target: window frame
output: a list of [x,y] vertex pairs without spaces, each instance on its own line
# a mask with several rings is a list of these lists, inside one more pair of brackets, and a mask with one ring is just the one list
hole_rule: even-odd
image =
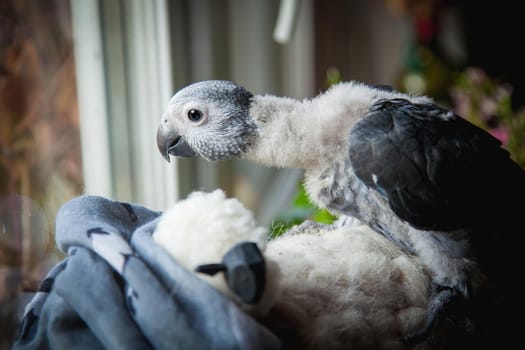
[[170,163],[164,162],[156,149],[155,135],[162,112],[172,93],[172,78],[167,4],[166,0],[143,1],[139,0],[71,0],[81,135],[84,193],[98,195],[125,201],[136,202],[153,209],[161,210],[175,201],[178,196],[177,176],[174,165],[175,159]]

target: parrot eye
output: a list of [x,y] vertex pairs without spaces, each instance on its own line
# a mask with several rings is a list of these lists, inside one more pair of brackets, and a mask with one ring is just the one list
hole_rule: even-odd
[[196,109],[190,109],[187,113],[188,119],[193,122],[197,122],[201,120],[203,116],[202,112]]

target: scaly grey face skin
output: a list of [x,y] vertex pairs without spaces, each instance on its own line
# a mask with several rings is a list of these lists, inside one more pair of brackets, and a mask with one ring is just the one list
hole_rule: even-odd
[[194,83],[178,91],[172,98],[157,130],[157,143],[159,150],[165,159],[169,162],[169,156],[188,157],[198,155],[210,161],[224,160],[238,157],[248,150],[257,138],[258,132],[256,125],[250,116],[249,111],[252,95],[249,91],[229,81],[214,80]]

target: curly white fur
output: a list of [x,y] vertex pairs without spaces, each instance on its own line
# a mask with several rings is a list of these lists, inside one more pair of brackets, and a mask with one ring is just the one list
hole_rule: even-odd
[[269,242],[264,256],[277,261],[283,278],[280,282],[281,294],[270,312],[267,323],[280,325],[279,333],[295,332],[303,349],[405,349],[401,337],[416,329],[423,321],[430,290],[429,279],[422,267],[417,261],[404,253],[389,241],[366,226],[355,226],[312,233],[288,235]]
[[[389,241],[365,226],[344,227],[336,229],[327,228],[315,233],[289,234],[267,242],[266,230],[257,226],[252,214],[237,199],[228,199],[220,189],[210,193],[196,192],[164,213],[153,236],[156,241],[163,246],[183,265],[191,269],[200,264],[221,261],[224,254],[232,245],[241,241],[252,241],[258,244],[266,258],[269,280],[265,293],[273,296],[265,299],[267,313],[255,313],[260,320],[279,335],[293,333],[299,348],[322,349],[403,349],[402,336],[418,328],[423,321],[430,290],[429,279],[421,264],[415,259],[407,255]],[[221,274],[212,278],[198,274],[220,290],[232,297]]]
[[[256,243],[260,250],[264,250],[267,240],[267,230],[262,227],[258,227],[252,213],[241,202],[234,198],[228,198],[221,189],[208,193],[197,191],[192,193],[185,199],[180,201],[164,212],[152,237],[159,244],[169,251],[172,256],[183,266],[191,270],[195,269],[198,265],[221,262],[225,254],[233,245],[242,241],[248,241]],[[231,293],[222,275],[209,276],[204,274],[197,275],[224,293],[231,296]]]

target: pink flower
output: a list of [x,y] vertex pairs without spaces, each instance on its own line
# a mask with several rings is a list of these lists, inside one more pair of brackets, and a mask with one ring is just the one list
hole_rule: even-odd
[[486,74],[482,69],[474,67],[470,67],[472,68],[467,69],[466,73],[468,78],[472,82],[474,86],[481,86],[487,79],[488,78]]
[[510,137],[510,132],[509,128],[505,127],[498,127],[489,130],[489,133],[502,142],[504,146],[508,141]]

